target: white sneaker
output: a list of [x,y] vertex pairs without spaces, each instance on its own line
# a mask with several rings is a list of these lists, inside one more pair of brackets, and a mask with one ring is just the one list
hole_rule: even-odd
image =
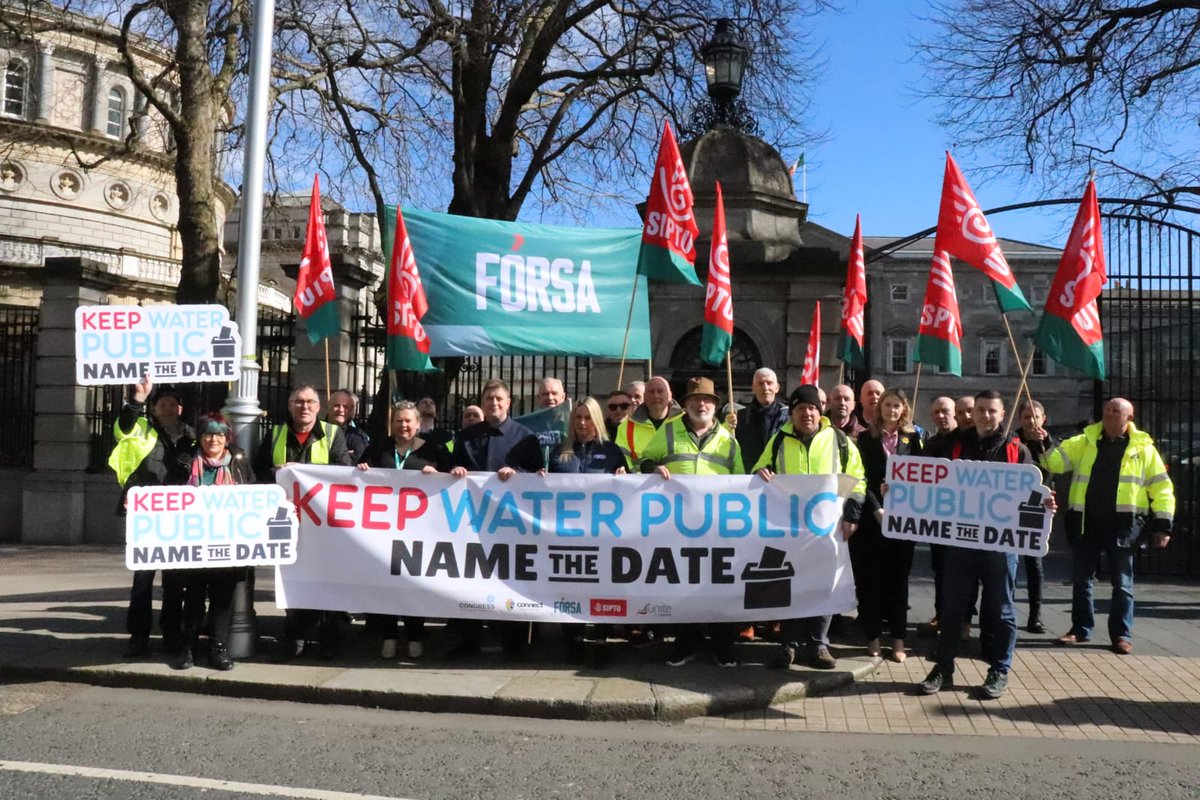
[[381,658],[386,659],[394,659],[397,654],[397,639],[384,639],[382,643],[381,654]]
[[413,660],[420,659],[423,655],[423,643],[418,641],[409,641],[407,647],[407,652],[408,658]]

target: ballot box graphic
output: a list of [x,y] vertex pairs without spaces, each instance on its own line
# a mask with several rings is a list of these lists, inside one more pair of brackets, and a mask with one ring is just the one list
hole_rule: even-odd
[[289,511],[287,507],[279,506],[274,517],[267,522],[268,540],[273,541],[289,541],[292,537],[293,524],[289,516]]
[[748,610],[787,607],[791,606],[791,585],[795,572],[793,564],[786,560],[787,553],[780,549],[766,546],[757,563],[750,563],[745,566],[742,573],[742,580],[744,584],[744,608]]

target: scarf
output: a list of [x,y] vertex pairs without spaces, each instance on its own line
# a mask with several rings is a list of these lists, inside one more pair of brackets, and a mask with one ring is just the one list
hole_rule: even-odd
[[193,459],[189,479],[187,485],[193,486],[210,485],[233,485],[235,482],[229,467],[232,458],[231,453],[227,450],[222,458],[213,459],[202,455]]

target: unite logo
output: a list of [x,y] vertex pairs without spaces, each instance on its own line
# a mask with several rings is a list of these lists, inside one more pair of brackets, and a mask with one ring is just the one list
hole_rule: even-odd
[[592,616],[615,617],[623,617],[627,616],[627,601],[623,599],[590,598],[590,612]]

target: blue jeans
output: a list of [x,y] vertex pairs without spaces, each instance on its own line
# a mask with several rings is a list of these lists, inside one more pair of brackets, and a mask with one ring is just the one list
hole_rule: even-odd
[[[981,637],[981,655],[990,668],[1002,673],[1009,673],[1017,637],[1017,630],[1014,594],[1017,563],[1017,555],[946,546],[943,576],[943,620],[962,620],[972,602],[977,582],[983,585],[979,610]],[[952,673],[962,637],[961,625],[955,624],[941,624],[933,659],[945,673]]]
[[1130,640],[1134,614],[1133,583],[1133,549],[1118,547],[1113,537],[1085,536],[1073,552],[1072,632],[1080,639],[1090,639],[1094,626],[1093,584],[1101,553],[1107,554],[1112,590],[1108,627],[1110,638],[1114,643],[1121,639]]
[[785,622],[783,631],[787,642],[796,646],[806,647],[829,646],[828,635],[832,619],[832,615],[826,616],[793,619]]

